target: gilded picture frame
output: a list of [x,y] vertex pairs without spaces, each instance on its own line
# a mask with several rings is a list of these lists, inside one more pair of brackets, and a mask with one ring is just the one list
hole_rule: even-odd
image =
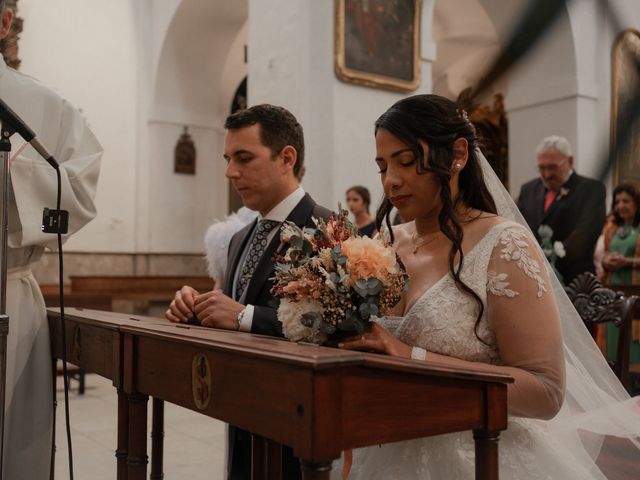
[[640,88],[640,74],[636,66],[640,59],[640,31],[633,29],[627,29],[620,33],[614,42],[612,50],[612,83],[611,116],[611,150],[613,158],[612,179],[614,187],[621,182],[626,181],[640,182],[640,118],[633,119],[630,133],[625,139],[621,138],[621,125],[628,124],[628,120],[624,119],[624,110],[629,100]]
[[336,75],[341,81],[372,87],[404,92],[409,92],[417,89],[421,82],[420,59],[421,9],[423,0],[335,0],[335,49],[334,62]]

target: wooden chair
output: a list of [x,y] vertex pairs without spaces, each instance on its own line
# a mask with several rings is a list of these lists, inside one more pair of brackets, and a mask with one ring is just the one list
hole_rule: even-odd
[[573,304],[586,325],[613,323],[619,329],[619,333],[616,358],[615,362],[609,362],[616,375],[627,390],[631,389],[629,362],[631,343],[631,322],[640,306],[640,297],[633,295],[627,296],[622,292],[612,290],[603,286],[596,276],[589,272],[585,272],[577,277],[566,287],[566,291]]

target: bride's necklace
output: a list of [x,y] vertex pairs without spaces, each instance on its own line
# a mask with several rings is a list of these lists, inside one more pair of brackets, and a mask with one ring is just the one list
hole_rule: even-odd
[[419,249],[431,243],[437,239],[442,233],[441,231],[436,232],[430,235],[422,237],[418,237],[416,231],[414,231],[411,236],[411,240],[413,245],[413,254],[416,254]]

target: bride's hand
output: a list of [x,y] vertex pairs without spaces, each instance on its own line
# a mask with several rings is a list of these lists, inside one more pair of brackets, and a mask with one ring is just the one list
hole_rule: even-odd
[[361,335],[355,335],[344,339],[338,345],[339,348],[354,350],[360,350],[377,353],[406,358],[411,358],[411,347],[392,335],[382,327],[376,323],[372,323],[370,330]]

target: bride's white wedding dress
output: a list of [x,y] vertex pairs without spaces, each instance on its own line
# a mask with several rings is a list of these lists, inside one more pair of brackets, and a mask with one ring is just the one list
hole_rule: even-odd
[[[480,307],[473,297],[457,288],[451,275],[447,274],[421,294],[403,317],[387,317],[376,320],[406,344],[426,349],[426,362],[433,352],[468,361],[499,365],[503,364],[502,351],[513,350],[514,345],[505,345],[511,340],[501,331],[501,343],[496,340],[495,326],[489,323],[490,313],[499,308],[513,311],[507,313],[517,322],[537,322],[531,316],[540,311],[534,302],[549,302],[555,307],[547,274],[534,241],[526,229],[513,221],[504,221],[491,227],[465,256],[461,276],[462,280],[480,296],[486,308],[476,331],[474,327]],[[474,478],[474,443],[471,431],[467,431],[354,450],[350,479],[449,480]],[[500,479],[600,479],[605,478],[594,466],[576,433],[551,434],[547,421],[510,416],[508,429],[500,434]],[[520,386],[509,391],[510,403],[517,396],[521,416],[541,416],[562,402],[564,387],[564,370],[556,368],[559,362],[541,357],[533,344],[541,339],[537,338],[514,348],[526,350],[518,366],[526,371],[525,377],[515,377]],[[338,478],[341,467],[335,466],[333,475]],[[527,399],[534,392],[537,400]]]

